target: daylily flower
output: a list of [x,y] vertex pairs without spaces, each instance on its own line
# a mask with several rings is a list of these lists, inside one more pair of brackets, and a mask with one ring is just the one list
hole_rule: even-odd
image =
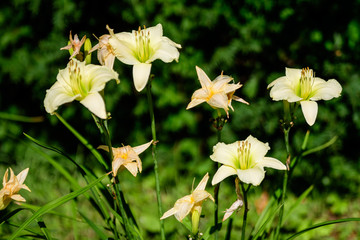
[[[24,184],[23,184],[27,176],[29,168],[26,168],[26,169],[22,171],[16,176],[11,168],[7,169],[4,175],[3,180],[3,187],[0,191],[0,210],[2,210],[6,208],[12,200],[14,200],[20,202],[26,202],[26,200],[19,194],[18,194],[21,189],[23,189],[27,190],[31,192],[31,190]],[[9,169],[10,169],[10,177],[8,180],[8,175]]]
[[159,59],[166,63],[172,62],[173,60],[178,61],[179,56],[179,52],[177,48],[181,48],[181,45],[174,42],[168,38],[163,36],[162,24],[159,24],[154,27],[147,28],[134,30],[131,33],[125,32],[114,34],[113,29],[107,28],[111,36],[109,42],[113,49],[116,57],[122,62],[129,65],[133,65],[133,79],[136,90],[139,92],[145,87],[149,78],[151,68],[151,64],[154,60]]
[[83,45],[86,39],[86,35],[85,37],[84,35],[80,42],[77,34],[74,35],[74,39],[72,38],[72,34],[70,30],[70,37],[69,35],[70,43],[70,44],[64,47],[60,48],[60,50],[68,50],[72,48],[74,50],[72,54],[69,59],[71,59],[75,56],[80,53],[81,46]]
[[302,69],[285,68],[286,75],[275,80],[267,86],[271,89],[270,94],[271,98],[276,101],[283,100],[290,102],[300,102],[301,108],[307,123],[311,126],[314,124],[317,116],[318,109],[317,100],[329,100],[335,97],[339,97],[341,93],[342,89],[341,85],[334,78],[327,81],[314,76],[313,70],[308,68]]
[[250,135],[245,141],[237,141],[231,144],[227,144],[220,142],[213,147],[213,154],[209,157],[214,161],[223,164],[217,171],[213,177],[212,184],[214,185],[231,175],[238,175],[239,180],[247,184],[251,184],[255,186],[259,185],[265,177],[264,167],[269,167],[280,170],[286,170],[286,166],[280,161],[271,157],[264,157],[270,148],[268,144],[262,142]]
[[203,70],[197,66],[196,67],[197,74],[202,88],[195,91],[191,97],[191,101],[188,105],[186,109],[189,109],[198,105],[204,102],[206,102],[212,107],[216,109],[219,108],[223,108],[229,118],[228,108],[230,107],[234,112],[234,110],[231,104],[232,100],[238,101],[246,104],[250,104],[241,98],[234,95],[235,90],[239,89],[242,85],[240,83],[232,84],[234,83],[229,84],[229,82],[233,80],[233,78],[229,76],[221,74],[213,81],[211,81]]
[[[151,141],[145,144],[136,147],[132,147],[129,145],[122,147],[116,148],[112,148],[113,153],[114,157],[112,163],[112,170],[114,177],[116,176],[119,169],[124,168],[126,168],[135,178],[137,175],[137,173],[142,171],[142,164],[141,160],[138,155],[142,153],[144,151],[152,144],[153,140],[151,140]],[[104,145],[102,145],[98,147],[98,149],[102,149],[106,151],[109,151],[109,147]]]
[[85,65],[85,62],[81,62],[75,59],[70,60],[70,61],[65,69],[59,70],[55,84],[49,89],[47,91],[44,101],[45,108],[47,112],[53,114],[60,105],[77,100],[87,108],[94,114],[100,118],[105,119],[107,118],[104,101],[99,92],[105,88],[105,84],[112,79],[115,79],[119,82],[117,73],[108,67],[89,64]]
[[239,211],[240,209],[243,205],[243,201],[239,199],[237,199],[230,207],[229,209],[226,209],[224,216],[222,220],[223,221],[224,221],[230,217],[233,213]]
[[187,195],[181,198],[176,201],[174,207],[169,210],[163,214],[164,215],[160,218],[161,220],[173,215],[174,215],[177,220],[181,222],[190,212],[192,213],[196,210],[200,216],[201,214],[202,206],[202,202],[208,198],[210,198],[213,202],[214,200],[210,193],[208,193],[205,189],[209,177],[208,173],[207,173],[200,182],[193,192],[189,195]]
[[108,34],[104,34],[106,35],[102,35],[99,39],[99,43],[94,46],[89,52],[90,53],[96,50],[98,50],[97,55],[98,61],[99,61],[101,65],[106,66],[112,69],[114,69],[113,68],[115,57],[112,47],[109,42],[109,38],[112,36]]

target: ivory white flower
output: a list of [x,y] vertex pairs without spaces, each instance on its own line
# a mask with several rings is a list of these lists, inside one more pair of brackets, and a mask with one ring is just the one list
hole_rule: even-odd
[[45,108],[47,112],[53,114],[60,105],[77,100],[87,108],[94,114],[100,118],[105,119],[107,118],[104,101],[99,92],[105,88],[105,84],[110,80],[115,79],[119,82],[117,73],[108,67],[95,65],[91,64],[85,65],[85,62],[81,62],[75,59],[70,60],[70,61],[65,69],[59,70],[55,84],[49,89],[47,91],[44,101]]
[[[132,147],[129,145],[122,147],[116,148],[112,148],[114,159],[113,157],[112,166],[112,171],[114,176],[116,176],[119,169],[124,168],[126,168],[135,178],[137,175],[137,173],[142,171],[142,164],[141,160],[138,155],[142,153],[144,151],[152,144],[153,140],[151,140],[151,141],[142,145],[136,147]],[[97,148],[107,151],[109,151],[109,147],[104,145],[102,145]]]
[[71,59],[75,56],[80,53],[81,46],[83,45],[86,39],[86,36],[83,36],[83,37],[80,41],[77,34],[74,35],[74,39],[72,38],[72,34],[70,30],[70,37],[69,35],[70,43],[70,44],[64,47],[60,48],[60,50],[68,50],[72,48],[74,50],[72,54],[69,59]]
[[213,202],[214,200],[210,193],[208,193],[205,189],[209,177],[208,173],[207,173],[200,182],[193,192],[189,195],[187,195],[181,198],[176,201],[174,207],[169,210],[163,214],[163,216],[159,219],[164,219],[170,216],[174,215],[177,220],[181,222],[190,212],[192,213],[196,210],[200,216],[201,214],[202,206],[202,202],[208,198],[210,198]]
[[264,167],[269,167],[280,170],[286,170],[286,166],[280,161],[271,157],[264,157],[270,148],[268,144],[262,142],[250,135],[245,141],[237,141],[231,144],[227,144],[220,142],[213,147],[213,154],[209,157],[214,161],[223,164],[216,172],[212,180],[212,184],[214,185],[231,175],[237,175],[241,182],[257,186],[261,183],[265,176],[265,172]]
[[[12,200],[14,200],[20,202],[25,202],[26,200],[19,194],[18,194],[21,189],[23,189],[27,190],[31,192],[31,190],[24,184],[23,184],[27,176],[29,168],[26,168],[26,169],[22,171],[16,176],[11,168],[7,169],[4,175],[3,180],[3,187],[0,191],[0,210],[2,210],[6,208]],[[10,169],[10,177],[9,179],[8,173],[9,173],[8,169]]]
[[168,38],[163,36],[162,24],[159,24],[154,27],[147,28],[134,30],[131,33],[125,32],[114,34],[113,29],[110,29],[107,25],[110,35],[109,42],[113,49],[116,57],[122,62],[129,65],[133,65],[133,79],[136,90],[140,92],[146,86],[151,70],[151,64],[154,60],[159,59],[166,63],[172,62],[173,60],[178,61],[179,56],[179,52],[177,48],[181,48],[181,45],[174,42]]
[[314,124],[317,116],[318,109],[317,100],[329,100],[335,97],[339,97],[341,93],[342,89],[341,85],[334,78],[327,81],[314,76],[313,70],[308,68],[302,69],[285,68],[286,75],[275,80],[267,86],[271,88],[270,95],[272,99],[276,101],[283,100],[290,102],[300,102],[301,108],[307,123],[311,126]]
[[104,34],[106,35],[102,35],[99,39],[99,43],[94,46],[89,52],[90,53],[96,50],[98,50],[97,55],[98,61],[99,61],[101,65],[106,66],[112,69],[114,69],[113,68],[115,57],[112,47],[109,42],[109,38],[112,36],[108,34]]
[[228,117],[229,115],[228,111],[229,107],[234,111],[234,110],[231,104],[232,100],[238,101],[246,104],[250,104],[241,98],[234,95],[235,90],[239,89],[242,85],[240,83],[232,84],[234,83],[229,84],[229,82],[233,80],[233,78],[229,76],[221,74],[213,81],[211,81],[204,71],[196,65],[197,74],[202,88],[195,91],[191,97],[191,101],[188,105],[186,109],[189,109],[198,105],[204,102],[206,102],[212,107],[216,109],[221,108],[225,110]]

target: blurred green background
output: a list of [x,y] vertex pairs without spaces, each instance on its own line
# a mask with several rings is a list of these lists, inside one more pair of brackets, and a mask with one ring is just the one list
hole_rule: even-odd
[[[165,36],[182,45],[178,63],[165,64],[158,59],[151,68],[154,75],[153,88],[157,126],[159,164],[164,210],[171,208],[176,199],[190,193],[193,177],[198,182],[205,173],[213,170],[209,156],[216,141],[216,134],[209,120],[213,115],[212,109],[204,103],[190,110],[185,110],[193,92],[200,87],[195,70],[196,65],[201,67],[212,80],[222,72],[245,85],[235,93],[249,102],[250,107],[234,101],[235,112],[230,112],[230,119],[223,131],[223,141],[227,143],[244,139],[250,134],[265,142],[269,142],[271,149],[269,155],[285,161],[286,153],[279,121],[282,114],[282,103],[271,101],[267,87],[268,83],[285,74],[285,67],[301,68],[310,67],[316,72],[316,76],[325,79],[336,78],[343,87],[342,97],[328,101],[319,101],[319,113],[315,124],[310,130],[309,148],[317,146],[338,135],[338,139],[331,147],[307,157],[299,165],[290,184],[290,199],[298,196],[313,183],[314,189],[309,199],[299,211],[291,217],[286,227],[289,232],[299,230],[316,222],[344,217],[359,217],[360,213],[360,150],[358,146],[360,125],[360,78],[359,74],[360,48],[360,1],[330,1],[321,0],[267,1],[249,0],[245,1],[167,0],[144,1],[132,0],[117,1],[69,0],[6,0],[0,2],[0,176],[10,165],[17,173],[27,167],[31,167],[26,183],[33,193],[23,193],[30,204],[41,205],[70,191],[69,183],[43,158],[34,149],[38,149],[23,136],[23,132],[63,150],[90,168],[99,168],[92,156],[55,117],[46,113],[43,104],[46,91],[55,82],[58,70],[66,67],[69,55],[67,51],[60,51],[67,43],[70,30],[81,38],[84,34],[96,44],[96,38],[107,33],[105,26],[109,25],[115,32],[130,31],[144,25],[151,26],[162,23]],[[109,124],[114,146],[128,145],[136,146],[152,139],[145,91],[137,93],[132,84],[132,67],[116,61],[114,68],[119,74],[120,84],[116,85],[115,81],[108,83],[105,90],[106,105],[112,116]],[[145,204],[155,204],[153,165],[150,150],[141,155],[144,170],[136,179],[126,172],[121,175],[125,193],[139,221],[146,239],[156,239],[158,230],[156,207],[144,208]],[[103,143],[90,113],[77,102],[59,107],[58,112],[96,147]],[[317,239],[321,235],[329,239],[358,239],[359,225],[350,223],[325,228],[306,235],[302,239]],[[50,227],[62,239],[91,239],[91,231],[83,224],[81,233],[77,232],[72,223],[50,215]],[[269,169],[265,180],[253,193],[254,200],[264,191],[271,193],[280,185],[282,173]],[[308,126],[299,108],[291,136],[294,152],[298,151]],[[179,226],[174,218],[165,221],[169,239],[179,239],[183,229],[171,234]],[[229,189],[223,188],[224,199],[221,211],[230,206],[235,198],[229,178]],[[48,152],[76,176],[75,168],[59,155]],[[33,123],[13,118],[18,115],[44,118],[41,122]],[[14,231],[8,226],[0,226],[0,233]],[[84,203],[78,206],[92,213],[91,208]],[[72,212],[73,205],[69,204],[64,211]],[[96,54],[93,54],[93,62],[97,63]]]

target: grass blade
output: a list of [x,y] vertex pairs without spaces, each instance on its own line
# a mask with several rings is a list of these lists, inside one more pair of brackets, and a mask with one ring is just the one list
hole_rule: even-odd
[[60,198],[54,200],[46,204],[33,214],[33,216],[26,220],[9,239],[9,240],[13,240],[14,239],[19,235],[21,231],[27,227],[31,222],[37,218],[38,218],[45,214],[51,210],[71,200],[84,193],[88,190],[93,187],[102,180],[108,175],[108,173],[103,175],[103,176],[84,187],[66,195]]
[[360,221],[360,218],[344,218],[346,219],[341,219],[329,221],[321,222],[323,223],[316,224],[298,232],[286,239],[289,240],[293,239],[311,230],[328,225],[340,223],[355,221]]
[[97,225],[84,215],[82,212],[78,211],[79,213],[92,229],[93,229],[100,239],[105,240],[109,239],[108,238]]

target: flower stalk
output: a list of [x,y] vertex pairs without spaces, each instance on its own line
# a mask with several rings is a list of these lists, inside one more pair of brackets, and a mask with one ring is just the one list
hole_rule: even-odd
[[[149,79],[150,81],[148,81],[147,86],[147,94],[148,102],[150,117],[152,136],[153,141],[152,150],[152,155],[154,163],[154,171],[155,177],[156,191],[158,210],[159,217],[161,217],[163,213],[162,208],[161,198],[160,191],[160,183],[158,169],[157,155],[156,146],[157,139],[156,134],[156,125],[152,97],[151,90],[151,79]],[[164,220],[160,219],[160,228],[161,240],[165,240]]]
[[249,211],[248,206],[247,192],[248,192],[251,186],[250,183],[247,188],[246,190],[244,184],[244,183],[240,181],[241,188],[243,195],[244,207],[244,211],[243,220],[242,229],[241,240],[244,240],[245,238],[246,231],[247,217],[247,212]]

